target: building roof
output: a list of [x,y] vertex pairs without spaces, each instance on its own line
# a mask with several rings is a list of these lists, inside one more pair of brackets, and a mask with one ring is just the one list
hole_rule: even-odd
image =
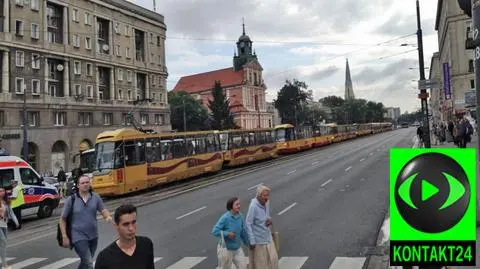
[[208,72],[181,77],[172,91],[177,92],[184,91],[190,94],[197,93],[208,90],[213,88],[215,81],[218,80],[221,82],[222,87],[229,87],[243,84],[244,79],[244,75],[243,70],[238,71],[234,71],[232,67],[220,69]]

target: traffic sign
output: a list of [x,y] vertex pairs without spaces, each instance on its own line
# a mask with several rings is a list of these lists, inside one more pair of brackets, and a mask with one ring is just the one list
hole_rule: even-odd
[[437,81],[433,80],[419,80],[418,83],[418,88],[421,89],[437,88],[438,86],[438,85]]

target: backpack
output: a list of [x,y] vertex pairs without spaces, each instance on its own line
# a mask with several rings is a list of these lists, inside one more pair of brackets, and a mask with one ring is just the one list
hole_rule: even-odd
[[[72,201],[69,209],[69,213],[67,217],[66,224],[66,230],[67,236],[71,242],[71,225],[73,214],[73,209],[75,201],[75,197],[76,195],[75,193],[70,196]],[[63,238],[62,233],[60,227],[60,223],[58,223],[57,226],[57,241],[59,245],[59,246],[63,246]],[[70,243],[71,247],[72,245],[70,241]]]

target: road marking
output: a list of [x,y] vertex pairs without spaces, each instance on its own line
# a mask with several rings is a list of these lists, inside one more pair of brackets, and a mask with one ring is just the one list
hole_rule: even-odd
[[320,162],[316,161],[311,164],[314,165],[315,165],[319,163]]
[[318,191],[320,191],[324,190],[324,188],[319,188]]
[[11,266],[12,269],[21,269],[35,264],[43,261],[47,259],[48,258],[30,258],[21,262],[16,263],[12,265]]
[[332,181],[332,179],[330,179],[328,180],[321,185],[321,187],[324,187]]
[[346,188],[349,188],[350,186],[351,185],[346,185]]
[[161,257],[155,257],[154,259],[154,263],[155,263],[161,260],[163,258]]
[[361,177],[360,181],[364,181],[366,179],[362,178]]
[[206,206],[204,206],[202,207],[187,213],[183,215],[176,218],[178,220],[190,215],[200,211],[206,209]]
[[278,215],[282,215],[283,214],[292,208],[297,204],[295,201],[294,203],[287,207],[285,209],[278,213]]
[[184,258],[172,265],[167,268],[168,269],[187,269],[192,268],[207,258],[205,257],[186,257]]
[[370,152],[369,155],[371,156],[375,153],[372,152]]
[[279,261],[279,269],[300,269],[304,264],[307,261],[308,257],[282,257]]
[[352,167],[353,166],[350,166],[346,168],[345,171],[345,172],[349,171]]
[[364,257],[336,257],[332,264],[330,265],[329,269],[335,269],[354,268],[362,268],[365,262],[366,258]]
[[37,269],[58,269],[64,267],[68,265],[76,262],[80,260],[79,258],[64,258],[54,263],[47,265],[43,267]]
[[296,170],[295,170],[288,172],[287,175],[290,175],[296,172]]
[[263,185],[263,183],[259,183],[261,184],[258,184],[247,189],[247,190],[251,190],[257,188],[262,185]]
[[345,191],[345,189],[341,189],[338,191],[343,192]]
[[359,160],[361,161],[359,162],[362,162],[366,159],[363,158]]

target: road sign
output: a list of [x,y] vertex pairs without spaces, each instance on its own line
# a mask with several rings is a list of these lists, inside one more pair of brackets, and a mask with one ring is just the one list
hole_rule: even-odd
[[438,87],[438,83],[434,80],[419,80],[418,83],[418,88],[421,89],[425,89],[434,88]]

